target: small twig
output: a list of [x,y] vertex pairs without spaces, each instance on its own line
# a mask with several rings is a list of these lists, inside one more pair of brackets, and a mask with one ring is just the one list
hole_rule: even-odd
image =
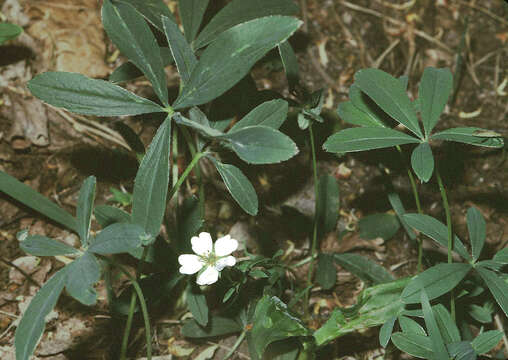
[[462,0],[458,0],[458,2],[462,5],[472,8],[481,12],[495,20],[507,26],[508,26],[508,21],[492,13],[486,9],[480,6],[473,4],[468,3]]
[[497,329],[503,333],[503,341],[505,349],[505,356],[508,356],[508,339],[502,323],[500,318],[498,314],[497,313],[494,317],[495,322]]
[[373,62],[372,67],[375,68],[379,68],[386,56],[400,43],[400,39],[397,39],[389,45],[387,49]]
[[300,0],[300,6],[302,14],[303,25],[303,29],[305,33],[308,33],[308,18],[307,5],[306,0]]
[[335,81],[331,78],[321,66],[319,62],[314,55],[310,47],[307,50],[307,54],[308,54],[311,61],[311,63],[319,74],[320,74],[323,79],[329,86],[335,90],[340,93],[341,92]]
[[374,0],[378,3],[382,4],[383,6],[391,8],[397,10],[402,11],[410,9],[411,7],[415,5],[416,1],[417,0],[410,0],[405,3],[401,4],[394,4],[380,0]]
[[[231,351],[232,349],[231,347],[218,343],[213,342],[211,341],[207,341],[207,344],[212,345],[217,345],[218,347],[228,351]],[[250,356],[238,351],[236,351],[236,355],[239,357],[250,360],[251,359]]]
[[18,271],[30,282],[40,288],[42,286],[28,274],[26,272],[16,265],[9,261],[4,259],[3,257],[0,257],[0,261],[1,261],[9,266],[13,267],[14,268]]

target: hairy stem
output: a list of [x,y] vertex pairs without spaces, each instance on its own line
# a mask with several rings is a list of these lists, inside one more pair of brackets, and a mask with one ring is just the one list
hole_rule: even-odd
[[[205,198],[204,187],[201,174],[201,170],[198,165],[195,169],[196,176],[198,180],[198,184],[199,190],[198,195],[200,214],[201,218],[204,218],[204,202]],[[186,139],[189,150],[192,156],[195,157],[197,152],[192,138],[188,131],[188,129],[182,126],[182,133]]]
[[205,154],[200,152],[196,152],[191,162],[184,171],[182,175],[179,178],[177,182],[172,188],[169,194],[168,198],[171,199],[175,194],[198,162]]

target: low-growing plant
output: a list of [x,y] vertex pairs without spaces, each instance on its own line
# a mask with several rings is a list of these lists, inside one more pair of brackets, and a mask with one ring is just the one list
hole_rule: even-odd
[[[473,338],[463,332],[469,324],[490,324],[497,305],[508,316],[508,252],[504,248],[488,260],[480,260],[486,237],[486,222],[475,207],[466,211],[471,250],[452,232],[450,211],[444,185],[430,146],[441,140],[495,148],[504,146],[500,135],[477,128],[455,128],[433,133],[452,89],[452,75],[448,69],[426,68],[422,76],[417,100],[411,101],[406,92],[408,78],[396,78],[376,68],[357,71],[348,101],[339,105],[338,114],[344,121],[360,126],[342,130],[330,136],[323,145],[324,150],[337,154],[391,147],[404,154],[407,144],[415,144],[408,172],[418,213],[407,213],[397,192],[386,194],[396,214],[375,214],[361,219],[360,232],[364,238],[392,238],[402,224],[410,239],[418,239],[418,274],[398,279],[374,261],[354,253],[318,253],[319,239],[337,227],[340,190],[334,177],[327,175],[318,176],[316,138],[313,128],[323,121],[324,90],[310,92],[300,83],[297,59],[287,39],[302,25],[294,16],[298,10],[291,0],[233,0],[202,26],[208,0],[180,0],[178,4],[183,33],[163,0],[103,0],[102,19],[107,35],[129,61],[115,69],[108,81],[92,79],[76,73],[49,72],[38,75],[27,84],[33,94],[48,104],[80,114],[107,117],[159,113],[165,117],[145,153],[135,152],[140,161],[132,192],[111,188],[115,201],[131,212],[112,206],[94,204],[96,180],[93,176],[86,178],[80,189],[75,216],[6,173],[0,171],[0,191],[80,236],[80,248],[24,230],[17,234],[21,250],[36,256],[53,256],[65,265],[40,288],[20,320],[15,336],[16,360],[29,360],[43,333],[46,318],[63,291],[84,305],[91,306],[98,300],[94,285],[104,277],[111,314],[126,318],[119,359],[126,359],[134,313],[141,311],[144,320],[147,359],[153,357],[149,308],[182,297],[193,318],[185,321],[180,331],[184,337],[195,339],[240,334],[226,359],[246,340],[252,359],[311,359],[330,342],[348,333],[380,325],[379,340],[383,348],[391,341],[397,348],[413,356],[430,359],[472,359],[493,349],[504,334],[499,330],[482,330]],[[253,185],[237,166],[223,162],[224,152],[232,152],[245,164],[275,164],[289,159],[299,152],[294,140],[280,130],[292,108],[299,129],[308,132],[314,185],[315,209],[308,256],[297,263],[289,263],[281,248],[269,257],[250,253],[243,243],[241,258],[232,255],[241,244],[227,234],[214,243],[204,224],[205,190],[199,163],[203,158],[214,166],[232,197],[247,214],[257,216],[260,206]],[[368,284],[352,307],[336,307],[325,322],[314,327],[309,305],[310,291],[318,285],[325,290],[334,288],[337,280],[336,263]],[[248,75],[254,64],[274,48],[278,49],[293,98],[287,99],[280,95],[258,101],[235,99],[257,95]],[[424,183],[435,174],[440,189],[447,225],[423,213],[413,172]],[[448,263],[438,263],[423,271],[423,235],[447,248]],[[150,82],[157,100],[143,98],[117,85],[144,75]],[[180,76],[178,97],[170,99],[164,67],[175,64]],[[179,199],[177,195],[193,170],[198,186],[197,195]],[[131,283],[122,293],[114,293],[111,272],[116,267]],[[231,115],[216,117],[217,103],[226,103],[241,115],[234,122]],[[134,276],[116,254],[127,253],[138,260]],[[223,302],[211,311],[208,306],[205,286],[214,286],[214,295]],[[305,285],[298,282],[294,275],[296,268],[309,264]],[[187,150],[192,158],[180,174],[176,158]],[[175,224],[164,236],[159,233],[167,211]],[[168,46],[159,46],[154,33],[165,36]],[[92,232],[93,215],[102,229]],[[452,262],[454,252],[464,261]]]

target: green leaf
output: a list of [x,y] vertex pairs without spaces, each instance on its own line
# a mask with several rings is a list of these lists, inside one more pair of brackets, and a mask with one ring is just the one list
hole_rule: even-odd
[[357,110],[350,110],[353,112],[350,116],[358,116],[358,119],[350,119],[357,125],[371,127],[387,127],[386,120],[387,115],[364,93],[360,89],[356,84],[351,84],[349,91],[350,104]]
[[95,305],[97,298],[97,294],[93,286],[100,280],[100,265],[95,256],[87,252],[84,255],[78,258],[68,265],[68,274],[66,284],[66,289],[71,296],[83,304],[88,306]]
[[504,142],[503,138],[499,137],[483,137],[475,136],[475,133],[481,131],[487,131],[481,128],[473,127],[459,127],[445,130],[441,132],[431,135],[431,140],[442,140],[458,142],[472,145],[485,147],[500,148],[504,146]]
[[[139,77],[143,76],[142,71],[137,68],[131,61],[127,61],[115,69],[108,79],[111,82],[116,84],[133,80]],[[163,63],[164,67],[165,67],[174,63],[173,56],[169,47],[160,47],[161,56]]]
[[470,264],[454,263],[441,263],[430,268],[414,277],[404,290],[402,294],[402,301],[407,304],[418,303],[420,302],[420,291],[423,287],[430,300],[434,299],[442,295],[447,293],[457,286],[459,282],[463,279],[472,268]]
[[411,333],[425,336],[427,335],[423,327],[415,321],[405,316],[401,316],[398,318],[400,327],[404,333]]
[[91,218],[95,196],[96,179],[94,176],[90,176],[84,181],[79,193],[76,214],[78,226],[78,232],[82,245],[86,247],[88,243],[88,239],[90,228],[91,222]]
[[[165,17],[163,18],[164,31],[167,39],[174,59],[183,84],[183,86],[189,81],[192,71],[197,64],[197,60],[190,46],[180,31],[177,24]],[[184,0],[184,3],[191,3],[195,0]]]
[[318,185],[318,197],[317,202],[316,217],[318,224],[318,231],[321,236],[335,229],[339,214],[340,200],[338,183],[336,179],[330,175],[324,175],[319,178]]
[[369,116],[356,107],[351,101],[347,101],[339,104],[337,111],[338,116],[343,120],[348,123],[355,125],[367,127],[375,127],[380,125]]
[[133,194],[132,222],[140,225],[145,229],[146,233],[155,237],[159,234],[166,207],[166,202],[169,180],[169,160],[171,129],[171,120],[169,115],[159,128],[150,145],[141,163],[135,179]]
[[0,23],[0,45],[7,41],[15,38],[20,35],[23,31],[23,30],[24,29],[17,25],[9,23]]
[[418,97],[420,105],[422,120],[425,132],[425,136],[428,136],[437,123],[441,114],[445,107],[453,88],[453,76],[449,69],[445,68],[440,69],[429,67],[424,70],[419,87],[419,92]]
[[359,223],[358,223],[360,231],[360,236],[362,239],[371,240],[379,237],[385,240],[391,239],[397,232],[400,227],[400,223],[396,216],[386,213],[379,213],[366,216],[360,219]]
[[174,120],[177,124],[192,128],[198,131],[202,136],[214,138],[224,135],[224,133],[211,127],[206,124],[196,122],[188,119],[182,116],[178,112],[173,115]]
[[[247,75],[254,64],[270,50],[291,36],[303,22],[292,17],[280,16],[271,16],[250,21],[238,25],[224,32],[203,52],[198,63],[195,67],[188,82],[173,105],[175,109],[183,108],[206,103],[220,96]],[[257,1],[255,7],[260,6]]]
[[290,16],[298,14],[298,7],[290,0],[259,0],[255,1],[233,0],[218,13],[206,26],[201,32],[197,38],[192,44],[194,49],[198,49],[216,40],[222,33],[236,25],[244,23],[259,18],[276,15],[285,15]]
[[425,289],[420,290],[420,300],[422,307],[425,322],[429,335],[432,345],[433,351],[435,355],[435,358],[445,360],[450,358],[436,320],[427,295]]
[[432,347],[432,343],[429,337],[421,335],[410,333],[405,333],[397,332],[392,335],[391,339],[395,346],[400,350],[412,356],[420,358],[429,359],[434,359],[434,355]]
[[486,236],[486,224],[484,219],[482,215],[478,209],[474,207],[470,207],[467,212],[466,218],[470,241],[471,243],[473,260],[477,261],[480,255],[484,245]]
[[503,332],[498,330],[487,331],[482,333],[475,338],[471,343],[471,344],[477,355],[488,353],[491,350],[502,340],[503,336]]
[[276,341],[285,339],[289,337],[300,336],[307,336],[310,332],[305,326],[302,321],[288,312],[287,305],[275,296],[264,295],[257,303],[252,322],[253,326],[251,332],[255,351],[260,358],[268,345]]
[[361,127],[357,128],[351,128],[340,131],[330,136],[326,141],[322,147],[327,151],[337,153],[372,150],[373,149],[383,148],[410,143],[419,143],[419,140],[411,136],[398,131],[386,128],[374,127]]
[[265,102],[259,105],[242,118],[240,121],[234,124],[229,133],[235,132],[245,127],[259,125],[270,127],[277,130],[283,124],[287,117],[288,109],[288,104],[286,101],[279,99]]
[[80,252],[78,250],[66,244],[50,238],[44,236],[38,235],[27,235],[27,231],[25,230],[17,234],[17,236],[20,241],[19,245],[22,250],[29,254],[36,256],[51,256],[66,255],[77,254]]
[[39,290],[31,301],[22,318],[16,330],[14,343],[15,347],[17,360],[29,360],[42,336],[45,324],[45,317],[49,314],[56,304],[59,297],[64,287],[67,276],[67,268],[65,267],[52,276]]
[[69,229],[77,232],[78,227],[76,219],[64,210],[44,196],[6,173],[0,170],[0,191],[38,212]]
[[220,138],[227,141],[231,146],[233,151],[245,162],[255,164],[268,164],[281,162],[289,159],[298,153],[298,149],[295,143],[287,136],[279,131],[266,126],[249,126],[234,132],[223,135]]
[[212,160],[223,181],[231,195],[244,211],[253,216],[257,215],[258,209],[258,199],[254,188],[246,176],[236,167],[232,165],[222,163],[212,158]]
[[94,214],[97,221],[101,225],[102,229],[114,223],[130,223],[130,214],[119,208],[107,205],[99,205],[94,208]]
[[179,13],[182,23],[184,29],[185,37],[188,43],[192,42],[196,36],[199,30],[203,17],[208,5],[209,0],[178,0]]
[[502,278],[498,276],[493,272],[487,269],[480,267],[476,267],[476,270],[480,275],[486,284],[495,299],[505,314],[508,317],[508,285]]
[[334,287],[336,283],[337,277],[337,271],[335,267],[334,260],[334,256],[331,254],[319,253],[318,260],[316,272],[316,281],[323,289],[328,290]]
[[477,358],[476,354],[469,341],[460,341],[446,345],[450,354],[454,360],[476,360]]
[[454,343],[455,342],[459,342],[461,339],[459,330],[456,325],[447,309],[441,304],[437,304],[431,308],[433,309],[437,324],[441,333],[446,344]]
[[506,247],[497,252],[493,258],[494,261],[504,264],[508,264],[508,247]]
[[387,346],[391,338],[394,326],[397,319],[396,317],[392,317],[392,318],[385,322],[381,327],[379,333],[379,340],[380,344],[384,349]]
[[119,2],[131,5],[133,7],[147,20],[159,30],[163,32],[162,16],[167,17],[174,22],[176,22],[175,18],[168,6],[163,0],[115,0],[115,2]]
[[288,41],[283,41],[278,47],[279,52],[285,71],[289,89],[291,91],[295,89],[299,82],[299,69],[298,60],[291,46]]
[[337,338],[355,331],[362,331],[370,327],[382,325],[389,320],[400,315],[404,310],[404,306],[400,299],[400,295],[403,289],[410,279],[404,278],[395,281],[366,288],[360,295],[358,304],[350,309],[343,309],[349,313],[347,319],[341,310],[337,308],[333,311],[329,319],[322,327],[315,331],[313,336],[316,341],[317,346],[321,346]]
[[389,282],[394,280],[393,276],[385,269],[381,266],[369,259],[360,255],[345,253],[343,254],[335,254],[335,261],[345,269],[364,281],[371,282],[375,284],[379,284]]
[[191,283],[188,287],[186,294],[186,298],[188,307],[194,318],[197,323],[202,326],[206,326],[208,322],[209,313],[206,298],[204,294],[196,287],[195,288]]
[[475,304],[469,304],[468,307],[468,313],[472,318],[481,323],[486,324],[491,323],[492,321],[492,313],[493,315],[492,303],[488,302],[485,306],[479,306]]
[[431,148],[428,142],[423,142],[416,147],[413,151],[411,157],[411,164],[413,169],[415,173],[422,182],[428,182],[433,174],[434,168],[434,160]]
[[204,338],[220,336],[236,333],[242,331],[242,326],[232,319],[226,317],[216,316],[211,316],[208,323],[206,327],[202,327],[194,320],[190,320],[185,322],[181,330],[181,334],[186,337],[193,338]]
[[194,196],[191,196],[184,199],[183,203],[178,208],[177,219],[179,239],[178,238],[179,249],[181,253],[192,252],[190,241],[192,237],[196,235],[203,224],[204,221],[201,216],[201,212],[198,198]]
[[142,227],[136,224],[120,223],[115,223],[107,227],[100,232],[90,246],[88,250],[93,253],[101,254],[101,255],[121,253],[126,253],[142,246],[142,239],[146,237],[147,235]]
[[164,68],[158,45],[156,40],[148,25],[139,13],[130,5],[122,3],[112,4],[109,0],[103,2],[102,11],[102,23],[107,34],[120,51],[124,55],[141,70],[152,84],[155,92],[160,100],[164,105],[168,106],[168,93]]
[[378,69],[360,69],[355,75],[355,84],[365,93],[384,111],[394,119],[403,125],[420,138],[424,138],[419,127],[417,115],[413,106],[406,93],[406,91],[400,81],[387,73]]
[[[448,240],[447,226],[430,216],[421,214],[406,214],[402,217],[408,224],[416,230],[424,234],[438,243],[447,248]],[[471,257],[460,239],[456,236],[454,236],[453,243],[453,250],[466,260],[470,262]]]
[[388,194],[388,198],[391,205],[397,215],[398,218],[411,240],[415,240],[416,239],[416,235],[414,231],[412,230],[404,219],[403,216],[406,212],[399,195],[396,193],[392,192]]
[[34,96],[51,105],[64,108],[72,112],[86,115],[109,116],[137,115],[146,113],[163,112],[163,108],[151,101],[138,96],[130,92],[119,86],[115,85],[103,80],[98,80],[89,78],[80,74],[64,72],[48,72],[38,75],[28,82],[28,87]]

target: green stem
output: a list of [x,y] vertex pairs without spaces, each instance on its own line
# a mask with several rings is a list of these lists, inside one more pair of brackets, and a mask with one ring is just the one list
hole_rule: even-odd
[[[198,165],[195,170],[196,176],[198,180],[199,193],[198,194],[199,206],[201,218],[204,218],[204,212],[205,208],[204,203],[205,198],[204,187],[201,174],[201,170]],[[189,150],[192,156],[196,156],[197,151],[194,145],[193,139],[189,133],[187,128],[182,127],[182,133],[186,139]]]
[[[130,305],[129,306],[129,310],[123,337],[122,342],[120,360],[126,360],[127,351],[128,345],[128,340],[132,325],[134,314],[135,309],[137,302],[137,296],[134,291],[131,295]],[[142,264],[146,257],[148,250],[147,246],[144,249],[136,270],[136,281],[139,281],[139,276],[141,269]]]
[[147,360],[151,360],[152,358],[151,336],[150,323],[149,316],[145,299],[141,288],[136,278],[129,273],[123,266],[112,259],[104,256],[100,256],[100,258],[117,267],[131,282],[139,299],[143,317],[144,319],[145,332],[146,336],[147,356]]
[[[311,259],[313,259],[316,257],[317,240],[317,231],[318,221],[317,217],[318,207],[318,186],[317,165],[315,145],[314,139],[314,135],[312,129],[312,124],[308,126],[311,145],[312,159],[313,175],[314,181],[315,203],[315,207],[314,222],[312,239],[311,252]],[[307,286],[312,285],[313,265],[315,263],[311,260],[309,266],[307,281]],[[308,315],[309,297],[310,291],[306,293],[304,305],[305,306],[304,311],[306,315]]]
[[205,154],[200,152],[196,152],[191,162],[184,171],[182,175],[179,178],[177,182],[172,188],[169,194],[168,198],[171,199],[178,190],[183,183],[194,167],[198,162]]
[[[453,241],[452,224],[451,215],[450,211],[449,204],[445,188],[440,173],[436,164],[435,168],[436,170],[436,177],[438,182],[440,193],[442,198],[443,206],[445,211],[447,226],[447,231],[448,238],[447,247],[447,257],[448,263],[452,263],[453,261],[452,257]],[[455,321],[455,301],[453,292],[452,290],[451,295],[450,307],[452,319]]]
[[246,331],[243,331],[237,339],[235,343],[228,353],[226,355],[223,360],[228,360],[235,352],[239,347],[243,341],[246,335]]
[[[419,214],[423,214],[423,213],[419,196],[417,184],[412,171],[410,167],[406,164],[404,159],[402,155],[402,151],[399,145],[397,145],[396,148],[400,156],[402,161],[405,165],[412,189],[413,195],[417,209]],[[422,270],[423,250],[423,245],[421,237],[418,233],[416,239],[418,246],[418,254],[417,271],[419,274]]]

